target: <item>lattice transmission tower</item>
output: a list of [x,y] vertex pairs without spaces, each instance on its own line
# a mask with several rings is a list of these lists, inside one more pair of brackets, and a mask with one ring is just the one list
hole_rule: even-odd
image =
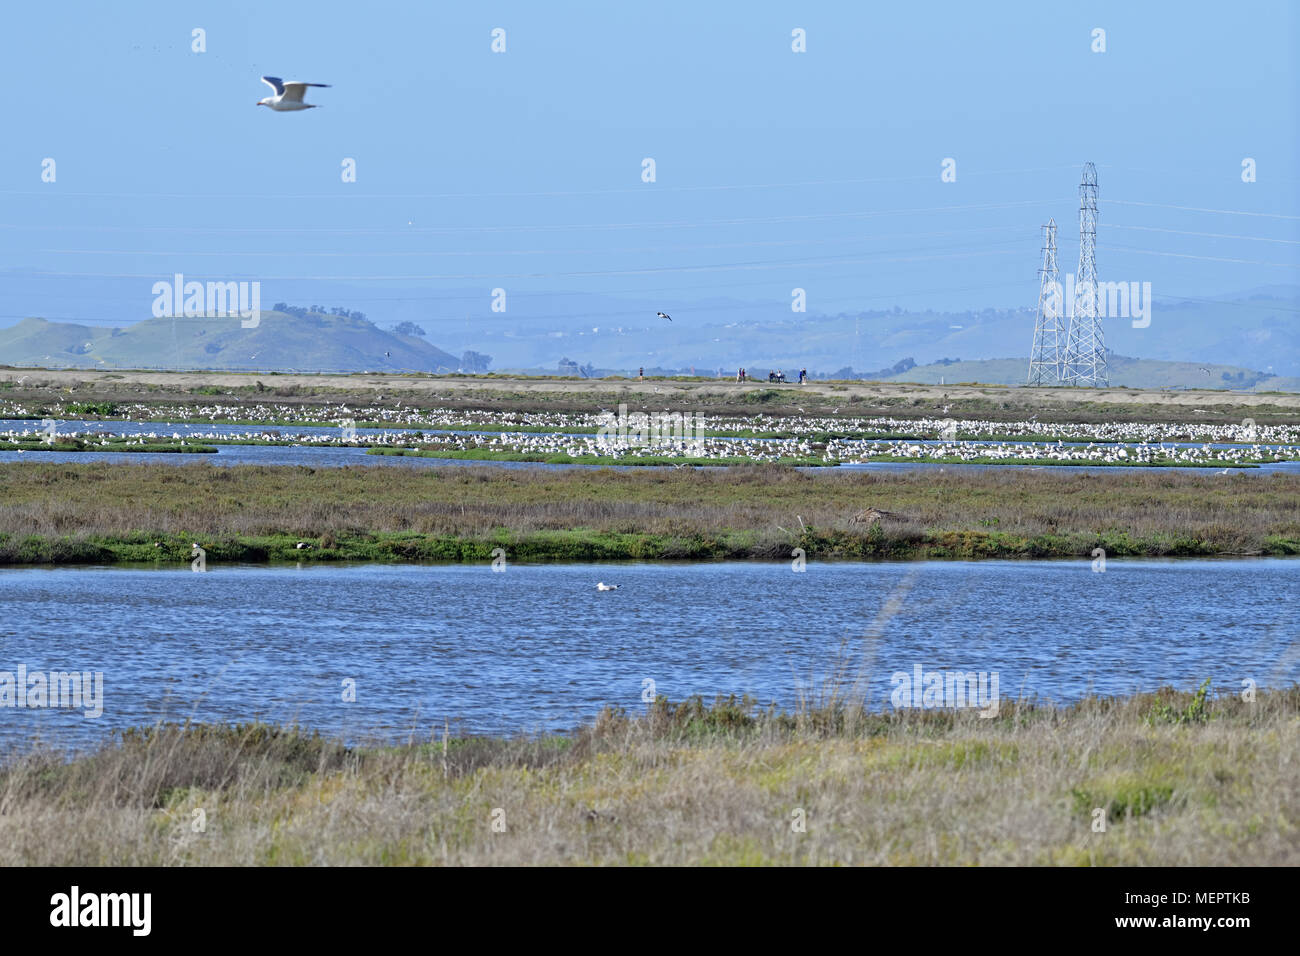
[[1044,241],[1037,315],[1031,352],[1027,384],[1033,386],[1061,382],[1067,338],[1067,330],[1063,320],[1063,298],[1059,280],[1057,260],[1056,233],[1057,228],[1053,218],[1043,227]]
[[1098,208],[1098,185],[1095,165],[1089,161],[1084,167],[1080,190],[1080,248],[1073,306],[1069,324],[1066,352],[1063,365],[1063,380],[1070,384],[1090,386],[1108,386],[1108,372],[1101,318],[1099,310],[1099,289],[1095,257]]

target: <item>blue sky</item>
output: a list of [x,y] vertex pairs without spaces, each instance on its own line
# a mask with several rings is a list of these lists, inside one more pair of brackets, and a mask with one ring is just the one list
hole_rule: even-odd
[[[8,6],[0,49],[6,120],[0,155],[0,326],[26,315],[111,322],[149,316],[151,282],[181,272],[192,279],[260,279],[264,298],[357,307],[382,323],[385,303],[404,297],[427,301],[433,338],[440,317],[487,309],[492,287],[528,297],[556,291],[606,294],[672,312],[724,297],[764,303],[788,317],[791,288],[806,288],[809,312],[1033,306],[1042,222],[1054,216],[1060,228],[1062,271],[1074,271],[1079,180],[1084,161],[1099,165],[1102,201],[1098,261],[1101,278],[1151,282],[1157,297],[1205,297],[1300,281],[1300,20],[1296,4],[1106,3],[1064,8],[1038,4],[710,3],[395,4],[377,3],[46,3]],[[262,73],[333,85],[308,97],[322,109],[279,115],[259,107]],[[1241,182],[1242,158],[1257,161],[1257,182]],[[807,53],[791,52],[793,28],[806,30]],[[956,182],[940,182],[941,161],[956,159]],[[207,53],[192,52],[192,28],[205,29]],[[641,182],[643,158],[656,160],[656,183]],[[506,30],[506,53],[492,53],[492,29]],[[357,182],[341,182],[343,159],[356,160]],[[55,159],[57,181],[41,182],[43,159]],[[1091,51],[1096,27],[1106,29],[1106,52]]]

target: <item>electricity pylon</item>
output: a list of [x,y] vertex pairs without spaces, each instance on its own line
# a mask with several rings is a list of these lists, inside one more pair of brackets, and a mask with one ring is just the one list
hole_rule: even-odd
[[1043,227],[1044,241],[1037,315],[1031,352],[1027,384],[1033,386],[1061,382],[1067,333],[1063,320],[1063,304],[1058,272],[1055,222],[1053,218]]
[[1095,165],[1089,161],[1084,168],[1080,191],[1080,247],[1074,299],[1063,366],[1063,379],[1066,383],[1088,386],[1108,386],[1108,372],[1101,318],[1099,311],[1099,289],[1095,256],[1098,209],[1098,185]]

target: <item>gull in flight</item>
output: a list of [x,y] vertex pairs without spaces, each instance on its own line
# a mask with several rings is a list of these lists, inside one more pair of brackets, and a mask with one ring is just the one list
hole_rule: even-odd
[[657,312],[657,316],[661,318],[666,319],[671,322],[672,321],[670,316],[661,311]]
[[266,106],[275,111],[295,111],[316,108],[316,104],[307,104],[302,101],[307,87],[328,87],[328,84],[293,82],[286,83],[277,77],[264,76],[260,79],[275,91],[276,96],[263,98],[256,105]]

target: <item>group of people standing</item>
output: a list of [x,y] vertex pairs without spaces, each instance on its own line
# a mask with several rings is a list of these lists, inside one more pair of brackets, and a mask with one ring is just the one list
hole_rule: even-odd
[[[768,381],[774,383],[784,383],[787,381],[783,371],[773,370],[769,372]],[[737,382],[744,382],[749,381],[747,370],[742,366],[738,371],[736,379]],[[804,384],[807,379],[807,373],[806,368],[801,368],[799,372],[798,384]]]
[[[785,371],[773,370],[769,372],[768,381],[772,383],[786,383]],[[746,368],[740,367],[736,377],[737,383],[750,381]],[[798,381],[801,385],[807,382],[807,368],[801,368],[798,374]],[[644,381],[644,367],[638,367],[638,381]],[[718,373],[721,374],[721,368]]]

